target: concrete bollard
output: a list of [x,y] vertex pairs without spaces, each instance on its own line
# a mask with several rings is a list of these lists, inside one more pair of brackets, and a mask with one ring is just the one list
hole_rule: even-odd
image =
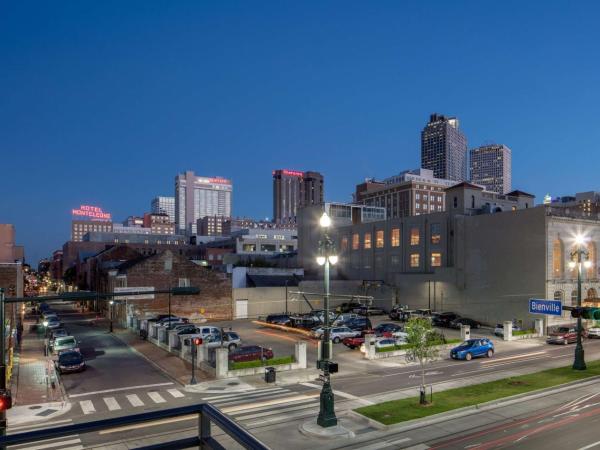
[[172,330],[168,332],[168,343],[169,351],[171,351],[179,349],[180,341],[179,342],[179,337],[176,330]]
[[508,341],[512,340],[512,325],[513,327],[512,321],[506,321],[502,324],[504,325],[503,332],[503,339],[504,341]]
[[466,340],[470,339],[470,325],[461,325],[461,338],[462,340]]
[[544,336],[544,319],[538,318],[540,319],[535,319],[535,330],[537,335],[540,336]]
[[307,369],[307,347],[306,342],[302,341],[295,342],[295,360],[299,368],[303,369]]
[[375,359],[376,349],[375,345],[376,339],[375,335],[371,334],[366,334],[365,337],[365,357],[368,359]]
[[228,368],[228,353],[229,355],[228,349],[218,348],[216,351],[216,371],[215,375],[217,379],[227,378],[229,369]]

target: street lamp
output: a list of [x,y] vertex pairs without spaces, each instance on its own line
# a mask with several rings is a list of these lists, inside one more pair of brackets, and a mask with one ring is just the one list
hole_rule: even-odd
[[[592,261],[589,260],[589,253],[585,246],[585,238],[580,234],[576,236],[575,240],[576,248],[571,252],[569,266],[572,270],[577,267],[577,307],[581,307],[582,301],[581,295],[582,293],[582,266],[589,269],[592,265]],[[574,362],[572,368],[575,370],[586,370],[586,365],[584,357],[584,351],[582,343],[582,319],[580,315],[577,319],[577,342],[575,350]]]
[[109,306],[110,312],[109,310],[110,316],[110,331],[112,334],[113,330],[113,310],[114,300],[110,300],[109,302]]
[[334,396],[330,381],[330,375],[332,367],[330,349],[330,318],[329,314],[330,304],[330,264],[335,265],[338,261],[338,257],[333,243],[328,234],[328,230],[331,225],[331,218],[324,212],[319,221],[322,231],[322,239],[319,243],[319,253],[316,259],[318,265],[324,266],[324,331],[322,335],[321,350],[320,358],[317,363],[317,367],[323,371],[324,384],[320,396],[320,408],[317,420],[317,424],[324,428],[329,427],[336,426],[338,422],[334,410]]

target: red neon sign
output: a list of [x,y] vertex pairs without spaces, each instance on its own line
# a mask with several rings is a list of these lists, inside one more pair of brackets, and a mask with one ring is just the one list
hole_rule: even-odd
[[80,216],[92,218],[92,219],[111,220],[111,214],[104,212],[101,208],[93,206],[87,205],[80,205],[80,209],[72,209],[72,216]]
[[282,171],[284,175],[300,177],[303,177],[304,173],[300,171],[290,170],[283,169]]
[[209,178],[209,182],[213,183],[222,184],[230,184],[230,180],[224,178],[216,177],[214,178]]

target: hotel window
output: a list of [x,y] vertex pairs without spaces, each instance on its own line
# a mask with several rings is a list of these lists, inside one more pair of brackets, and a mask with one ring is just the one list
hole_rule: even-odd
[[431,236],[431,243],[434,244],[439,244],[441,239],[441,225],[438,223],[433,223],[430,228]]
[[399,247],[400,245],[400,230],[399,228],[395,228],[391,230],[391,246],[394,247]]
[[415,254],[410,254],[410,267],[413,268],[419,268],[419,254],[413,253]]
[[354,233],[352,237],[352,249],[354,250],[358,250],[359,248],[359,235],[358,233]]
[[434,267],[441,267],[441,253],[433,252],[435,253],[431,253],[431,266]]
[[379,230],[377,231],[376,232],[376,248],[383,248],[384,246],[384,232],[383,230]]
[[417,193],[415,195],[416,200],[419,200],[420,199],[420,195],[421,194]]
[[348,248],[348,237],[344,236],[341,241],[341,250],[342,252],[347,250]]
[[420,237],[419,229],[415,227],[412,227],[410,231],[410,245],[415,246],[415,245],[419,245]]
[[364,236],[364,249],[371,249],[371,233],[365,233]]
[[415,207],[416,209],[420,209],[420,204],[418,203],[416,203]]

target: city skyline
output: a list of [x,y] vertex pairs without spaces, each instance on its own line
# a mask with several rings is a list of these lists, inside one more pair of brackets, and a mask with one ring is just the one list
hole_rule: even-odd
[[[272,170],[283,167],[317,170],[327,178],[326,201],[349,201],[354,185],[365,178],[419,167],[420,132],[432,112],[458,117],[470,149],[491,142],[505,142],[513,151],[513,186],[542,198],[547,192],[554,196],[597,190],[594,168],[600,160],[595,144],[600,138],[592,125],[599,94],[593,85],[596,63],[590,58],[599,32],[590,21],[597,4],[563,9],[548,5],[541,24],[534,6],[482,5],[440,5],[434,8],[411,4],[387,8],[355,4],[330,31],[315,25],[315,17],[289,7],[212,6],[190,6],[189,12],[173,11],[170,20],[159,10],[124,7],[116,17],[109,6],[90,6],[92,12],[66,5],[41,6],[35,17],[23,5],[13,4],[3,13],[0,46],[7,68],[0,89],[6,105],[1,111],[3,165],[10,168],[0,180],[2,222],[13,223],[30,263],[49,255],[69,237],[70,210],[82,203],[101,206],[118,218],[147,211],[150,197],[172,194],[172,176],[185,170],[224,175],[237,186],[232,214],[260,218],[272,216]],[[463,50],[458,59],[452,51],[439,53],[439,35]],[[508,27],[502,36],[488,33],[488,23],[501,23]],[[215,26],[225,13],[237,18],[236,25]],[[445,74],[427,68],[433,51]],[[319,4],[319,15],[337,14],[337,7]],[[424,32],[419,23],[426,18],[437,33]],[[469,27],[455,27],[450,17],[466,21]],[[219,52],[205,42],[215,39],[222,44]],[[576,148],[583,165],[573,158],[569,148]],[[566,68],[571,64],[580,67],[575,75]],[[556,68],[555,58],[564,58],[563,66]],[[502,77],[490,67],[503,67]],[[25,204],[31,214],[23,214]]]

